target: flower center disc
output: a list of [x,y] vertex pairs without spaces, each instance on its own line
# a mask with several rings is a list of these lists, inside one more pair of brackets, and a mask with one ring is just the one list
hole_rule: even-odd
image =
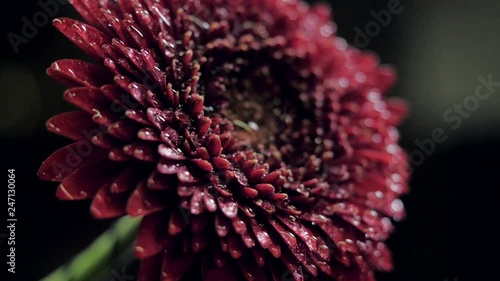
[[[234,77],[224,78],[225,90],[219,92],[216,102],[209,102],[215,105],[214,112],[216,112],[222,117],[231,121],[234,127],[236,138],[240,140],[242,146],[249,148],[255,148],[261,151],[276,147],[279,148],[280,144],[286,141],[293,125],[293,119],[295,115],[295,109],[291,107],[291,99],[287,100],[283,99],[283,87],[271,75],[268,67],[264,66],[256,69],[249,78],[243,79]],[[289,95],[294,95],[293,91]]]

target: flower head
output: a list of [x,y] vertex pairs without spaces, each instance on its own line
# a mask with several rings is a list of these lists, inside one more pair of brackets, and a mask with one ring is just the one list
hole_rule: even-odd
[[96,63],[67,59],[55,62],[46,73],[70,87],[64,94],[65,99],[82,110],[56,115],[47,122],[48,130],[77,141],[53,153],[43,164],[39,172],[41,179],[61,182],[56,195],[63,200],[92,199],[91,212],[97,219],[124,215],[143,216],[134,253],[142,262],[138,280],[178,280],[190,269],[201,268],[205,280],[374,280],[374,270],[391,270],[391,255],[383,242],[393,229],[391,220],[403,218],[404,212],[399,196],[405,192],[408,175],[406,155],[398,145],[397,125],[406,110],[403,103],[382,96],[394,82],[393,70],[379,65],[376,57],[353,48],[336,35],[328,8],[293,0],[127,0],[109,1],[72,0],[72,4],[87,23],[65,18],[55,19],[54,24],[61,32],[93,58]]

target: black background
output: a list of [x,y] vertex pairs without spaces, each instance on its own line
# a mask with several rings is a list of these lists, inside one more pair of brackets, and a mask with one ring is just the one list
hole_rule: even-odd
[[[36,1],[12,1],[1,10],[2,50],[0,54],[0,63],[3,69],[0,90],[3,123],[8,124],[9,112],[28,112],[14,127],[3,126],[0,143],[4,182],[7,182],[6,168],[16,169],[17,184],[16,208],[18,220],[16,230],[16,280],[37,280],[68,260],[107,228],[111,221],[95,221],[88,212],[89,202],[60,202],[54,197],[56,184],[39,181],[35,174],[42,161],[52,152],[70,142],[45,131],[44,122],[48,117],[71,108],[62,99],[63,87],[45,75],[45,70],[52,61],[66,57],[83,58],[83,54],[50,25],[43,27],[29,43],[21,46],[18,54],[14,53],[7,39],[8,32],[20,32],[23,16],[30,16],[40,9]],[[454,280],[500,280],[497,274],[500,234],[497,230],[500,200],[498,196],[500,168],[500,136],[493,124],[498,124],[495,115],[481,114],[484,118],[477,126],[491,126],[477,134],[472,131],[452,137],[415,169],[411,183],[411,194],[404,198],[409,218],[398,224],[397,231],[388,242],[393,251],[396,269],[393,273],[379,274],[378,281],[427,280],[431,281]],[[400,72],[401,82],[393,90],[392,95],[406,97],[405,80],[413,79],[404,74],[426,72],[408,63],[408,45],[413,35],[407,33],[406,27],[421,24],[432,7],[431,1],[401,1],[406,5],[413,5],[413,11],[396,16],[366,48],[379,54],[383,62],[393,64]],[[355,35],[354,26],[363,27],[374,18],[369,11],[385,9],[388,1],[332,1],[333,8],[340,35],[353,42]],[[443,127],[441,120],[418,124],[419,117],[428,114],[423,110],[413,111],[402,126],[402,144],[409,152],[417,150],[415,139],[429,138],[431,130],[418,129]],[[421,96],[430,104],[438,100],[442,92],[422,92]],[[500,109],[500,99],[492,99],[478,111]],[[68,5],[63,5],[57,16],[77,16]],[[5,248],[6,240],[1,240],[0,270],[4,271]],[[491,1],[477,1],[479,5],[484,5],[485,16],[480,18],[487,22]],[[38,97],[25,96],[22,90],[34,87]],[[454,5],[441,6],[442,17],[454,10]],[[498,26],[491,26],[490,37],[499,39]],[[450,97],[449,106],[462,101],[460,97]],[[490,60],[499,61],[500,54]],[[451,50],[439,50],[444,55]],[[427,63],[430,67],[434,62],[430,59]],[[469,39],[463,34],[464,43]],[[489,68],[485,73],[493,73]],[[412,89],[416,94],[420,89]],[[0,233],[5,233],[2,226]],[[417,40],[428,40],[424,37]]]

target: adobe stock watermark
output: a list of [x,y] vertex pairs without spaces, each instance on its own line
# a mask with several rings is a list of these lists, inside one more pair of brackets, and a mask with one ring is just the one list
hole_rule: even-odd
[[[481,102],[483,102],[490,98],[497,90],[500,86],[500,81],[498,82],[493,80],[493,75],[491,74],[486,78],[482,76],[477,77],[479,82],[475,89],[474,94],[469,95],[460,103],[456,104],[444,111],[443,116],[444,122],[450,125],[452,131],[459,129],[462,125],[464,120],[469,118],[479,109]],[[415,143],[417,148],[409,153],[409,158],[411,166],[410,172],[413,172],[413,169],[423,164],[426,158],[430,156],[435,152],[438,145],[443,143],[449,138],[444,128],[438,127],[433,130],[430,137],[422,140],[416,138]]]
[[370,11],[370,15],[375,19],[367,23],[363,29],[357,26],[354,29],[356,32],[354,39],[354,45],[358,48],[364,48],[368,46],[372,39],[379,35],[382,31],[382,28],[388,27],[394,16],[400,14],[404,9],[404,8],[400,0],[390,0],[387,4],[387,8],[377,12],[373,10]]
[[68,4],[68,0],[40,0],[37,2],[40,9],[36,12],[30,17],[25,16],[21,18],[22,25],[19,35],[18,33],[10,32],[6,35],[15,53],[18,54],[20,50],[19,47],[23,44],[28,44],[30,39],[33,39],[38,33],[40,29],[44,27],[51,22],[51,18],[52,19],[56,16],[60,9],[60,6]]

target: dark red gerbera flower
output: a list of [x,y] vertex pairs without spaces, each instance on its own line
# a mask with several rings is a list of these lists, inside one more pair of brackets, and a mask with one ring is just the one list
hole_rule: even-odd
[[399,196],[407,190],[407,158],[398,143],[397,125],[404,113],[404,103],[382,97],[394,81],[393,70],[378,64],[376,56],[356,50],[336,35],[328,8],[293,0],[72,0],[72,4],[87,23],[65,18],[56,19],[53,25],[95,60],[96,64],[70,59],[58,60],[46,71],[50,76],[70,87],[64,94],[65,99],[82,110],[56,115],[47,122],[48,130],[77,141],[53,153],[43,164],[39,172],[41,179],[61,182],[56,195],[63,200],[92,199],[91,212],[97,219],[126,215],[143,217],[134,252],[142,262],[138,280],[178,280],[188,271],[202,269],[204,280],[374,280],[373,272],[391,270],[390,252],[383,242],[392,230],[392,220],[403,218],[404,212]]

